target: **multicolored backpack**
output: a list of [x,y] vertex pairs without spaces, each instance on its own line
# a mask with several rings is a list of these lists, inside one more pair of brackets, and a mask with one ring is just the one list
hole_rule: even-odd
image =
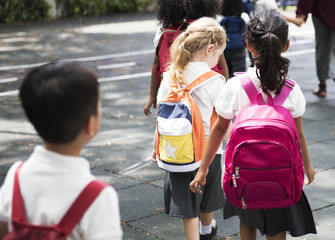
[[[187,28],[189,24],[196,20],[193,19],[189,19],[181,23],[176,23],[169,27],[164,29],[159,41],[156,51],[156,53],[159,58],[160,63],[156,65],[155,70],[156,75],[158,84],[159,86],[162,79],[163,74],[166,70],[168,66],[170,63],[170,48],[173,42],[177,36]],[[221,74],[223,74],[224,70],[223,67],[219,64],[218,64],[211,70],[213,70]]]
[[282,88],[280,93],[273,98],[268,93],[268,103],[265,105],[262,95],[262,91],[258,92],[255,86],[248,75],[243,74],[238,77],[252,104],[241,111],[237,116],[234,122],[225,154],[225,170],[223,182],[223,188],[228,201],[234,206],[245,209],[262,209],[281,208],[291,206],[298,202],[301,196],[304,177],[304,173],[299,136],[296,127],[295,122],[290,112],[282,106],[295,84],[292,80],[286,79],[285,84]]
[[[195,101],[191,95],[192,91],[199,87],[206,82],[216,77],[221,75],[214,71],[210,71],[205,73],[192,82],[185,88],[179,88],[177,83],[171,79],[169,80],[170,92],[165,98],[160,101],[158,106],[156,140],[156,146],[157,162],[159,167],[167,171],[174,172],[189,172],[197,169],[200,165],[206,144],[205,133],[201,113]],[[212,123],[216,118],[216,114],[213,108],[213,114],[211,120]]]

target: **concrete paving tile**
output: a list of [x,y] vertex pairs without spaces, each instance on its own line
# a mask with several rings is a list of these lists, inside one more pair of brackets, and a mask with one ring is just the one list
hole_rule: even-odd
[[127,188],[117,191],[119,197],[120,209],[121,220],[125,222],[133,221],[137,219],[147,218],[147,217],[155,215],[163,212],[164,205],[163,200],[163,191],[158,188],[148,184],[143,184],[136,186]]
[[326,207],[330,205],[330,203],[328,202],[317,199],[314,198],[307,195],[306,195],[308,199],[310,206],[312,210],[312,211],[321,209]]
[[91,169],[91,173],[97,177],[100,180],[110,184],[117,190],[118,190],[129,187],[138,185],[139,183],[138,181],[122,176],[115,174],[110,173],[107,171],[99,169]]
[[330,169],[322,172],[317,173],[315,179],[310,185],[304,186],[304,190],[307,196],[322,201],[326,202],[330,204],[335,204],[335,190],[334,192],[335,184],[335,169]]
[[146,165],[145,165],[139,170],[141,171],[137,170],[124,174],[127,176],[138,179],[139,181],[150,182],[160,180],[164,180],[165,178],[165,174],[164,170],[160,169],[157,165],[156,163],[151,162],[151,159],[150,162]]
[[[329,97],[327,95],[327,100],[324,104],[324,105],[334,108],[335,106],[335,100],[334,98],[334,100],[328,100]],[[335,98],[335,95],[334,97]]]
[[330,119],[335,118],[335,111],[333,111],[333,107],[322,106],[321,108],[319,104],[311,104],[307,106],[306,109],[305,113],[303,115],[304,118],[309,119],[320,121],[321,120]]
[[97,166],[105,166],[108,170],[112,170],[115,174],[122,170],[126,168],[130,165],[136,164],[144,160],[147,153],[147,151],[141,148],[131,145],[124,145],[115,144],[111,143],[111,144],[99,146],[93,146],[95,147],[89,146],[85,147],[81,152],[83,156],[89,159],[90,163]]
[[151,182],[151,184],[152,184],[159,187],[163,189],[164,187],[164,181],[165,177],[163,176],[161,177],[163,178],[156,181]]
[[145,232],[142,231],[131,226],[123,225],[122,224],[123,238],[121,239],[126,240],[144,240],[157,239],[157,237],[151,236],[149,233]]
[[184,231],[183,224],[181,218],[173,217],[170,216],[164,213],[160,214],[149,217],[135,221],[132,221],[128,223],[138,228],[144,230],[145,232],[149,232],[161,237],[163,239],[169,240],[171,239],[178,240],[182,240],[186,239]]
[[335,161],[333,161],[334,157],[334,153],[333,144],[335,141],[329,141],[331,142],[323,143],[316,143],[310,144],[308,145],[308,149],[310,157],[311,162],[314,168],[317,172],[324,170],[324,169],[335,168]]
[[335,126],[325,122],[320,123],[316,122],[312,122],[304,125],[304,131],[307,141],[308,142],[312,143],[313,142],[323,142],[329,140],[335,140],[335,136],[334,131],[335,131],[334,127]]

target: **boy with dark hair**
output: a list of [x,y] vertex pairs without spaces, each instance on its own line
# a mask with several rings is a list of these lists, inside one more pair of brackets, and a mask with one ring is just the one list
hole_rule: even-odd
[[[99,86],[96,75],[85,68],[83,64],[76,62],[54,62],[39,67],[28,73],[21,86],[19,96],[27,117],[43,140],[43,146],[37,146],[27,161],[21,166],[21,163],[15,163],[9,170],[4,183],[0,190],[0,238],[12,230],[11,220],[12,216],[12,210],[14,175],[18,167],[21,167],[18,173],[19,184],[24,202],[27,221],[32,224],[40,226],[49,226],[58,224],[77,197],[88,184],[96,178],[90,173],[89,161],[80,157],[80,149],[95,136],[100,126],[100,113]],[[86,211],[79,222],[74,227],[67,239],[122,239],[122,233],[121,229],[117,194],[112,187],[108,186],[103,189]]]

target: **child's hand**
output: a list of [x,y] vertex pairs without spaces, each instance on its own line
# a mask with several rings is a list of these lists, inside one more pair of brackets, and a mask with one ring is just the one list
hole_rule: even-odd
[[305,173],[307,177],[305,180],[305,184],[308,185],[314,180],[315,176],[315,169],[314,171],[313,167],[309,167],[308,169],[305,169]]
[[305,22],[306,16],[302,14],[298,15],[294,20],[293,23],[297,26],[299,27]]
[[154,149],[152,153],[152,157],[151,155],[152,158],[152,161],[155,162],[157,162],[156,150]]
[[201,187],[202,185],[203,187],[206,183],[206,177],[208,173],[208,168],[205,170],[201,170],[201,168],[200,167],[194,179],[190,184],[189,186],[191,191],[194,193],[196,192],[194,191],[200,192],[198,193],[202,194]]
[[150,116],[151,112],[152,114],[150,107],[151,109],[152,104],[154,109],[155,107],[156,109],[156,99],[152,98],[149,98],[148,102],[145,106],[144,109],[144,113],[148,116]]

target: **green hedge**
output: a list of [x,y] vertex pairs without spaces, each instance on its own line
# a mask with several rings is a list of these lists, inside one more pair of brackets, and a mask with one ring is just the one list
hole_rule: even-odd
[[0,0],[0,22],[6,22],[6,23],[15,21],[36,20],[40,20],[48,17],[48,13],[51,6],[44,0]]
[[[93,16],[110,14],[115,13],[132,12],[153,10],[153,0],[56,0],[57,10],[61,17],[70,17]],[[36,20],[44,19],[48,17],[49,10],[51,7],[49,3],[45,0],[0,0],[0,22],[4,22],[6,23],[15,21]]]
[[56,0],[56,4],[58,9],[60,10],[61,16],[66,17],[75,17],[84,16],[101,15],[115,13],[145,11],[153,4],[153,0]]

